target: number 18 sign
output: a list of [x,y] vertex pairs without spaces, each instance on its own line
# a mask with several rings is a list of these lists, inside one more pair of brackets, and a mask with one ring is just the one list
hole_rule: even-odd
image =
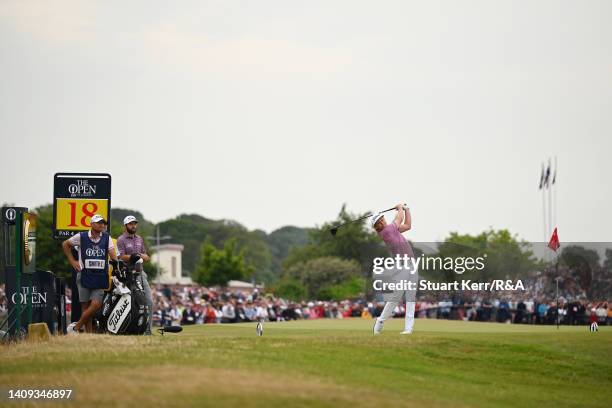
[[55,239],[65,239],[80,231],[89,230],[91,217],[96,214],[101,215],[110,223],[111,193],[111,178],[110,174],[90,173],[56,173],[54,177],[54,204],[53,233]]

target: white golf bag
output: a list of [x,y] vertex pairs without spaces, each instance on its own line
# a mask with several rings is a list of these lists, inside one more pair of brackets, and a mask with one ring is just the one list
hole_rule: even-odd
[[142,269],[142,259],[139,259],[134,266],[134,268],[130,268],[122,262],[119,263],[119,269],[112,277],[112,286],[110,291],[106,293],[103,303],[100,322],[100,327],[101,331],[117,335],[143,334],[147,329],[149,318],[149,308],[143,287],[142,274],[138,271]]

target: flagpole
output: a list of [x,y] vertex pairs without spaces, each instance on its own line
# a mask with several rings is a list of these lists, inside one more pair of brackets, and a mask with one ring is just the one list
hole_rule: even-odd
[[556,259],[555,260],[555,271],[556,293],[556,305],[555,303],[556,311],[555,315],[556,317],[556,325],[559,330],[559,311],[560,307],[559,300],[559,255],[558,250],[560,246],[557,230],[556,226],[550,240],[547,245],[555,254]]
[[553,195],[553,202],[554,214],[553,218],[555,228],[557,225],[557,188],[556,183],[557,163],[557,156],[555,155],[553,179],[553,190],[554,188]]
[[[542,163],[542,170],[540,182],[540,189],[542,193],[542,211],[543,219],[542,217],[543,225],[543,242],[546,243],[548,238],[546,218],[546,200],[544,179],[545,175],[545,165],[546,164]],[[545,255],[547,252],[546,250]]]
[[558,265],[558,257],[557,255],[556,269],[555,267],[556,283],[556,307],[557,311],[556,316],[556,322],[557,330],[559,330],[559,306],[560,308],[559,301],[559,286]]
[[[548,232],[552,231],[554,227],[552,221],[552,179],[550,179],[551,174],[550,176],[549,174],[549,179],[547,184],[548,194],[548,219],[549,223],[548,228],[549,228]],[[549,170],[551,167],[551,161],[549,157]]]
[[[546,243],[548,239],[548,235],[547,230],[548,230],[547,225],[546,202],[546,194],[545,187],[543,187],[542,190],[542,202],[543,216],[543,220],[544,240],[543,238],[544,243]],[[545,261],[548,257],[548,255],[545,255]],[[547,254],[547,250],[545,253]]]

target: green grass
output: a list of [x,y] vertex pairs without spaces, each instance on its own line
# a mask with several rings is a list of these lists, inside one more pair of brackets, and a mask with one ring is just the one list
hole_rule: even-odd
[[149,337],[117,337],[94,335],[55,338],[46,343],[22,344],[0,347],[0,387],[64,387],[75,389],[75,400],[56,405],[148,406],[263,406],[267,407],[340,406],[512,407],[516,406],[587,407],[609,407],[612,400],[612,327],[601,327],[599,333],[589,333],[588,327],[564,327],[512,325],[431,320],[417,320],[412,336],[399,336],[402,320],[388,322],[381,336],[371,335],[372,320],[351,319],[266,323],[263,337],[255,336],[255,324],[188,326],[183,333]]

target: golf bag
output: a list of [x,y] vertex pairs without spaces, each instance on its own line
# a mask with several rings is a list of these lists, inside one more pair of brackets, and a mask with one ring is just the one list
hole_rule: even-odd
[[113,272],[111,289],[105,295],[103,302],[100,320],[100,331],[118,335],[143,334],[147,329],[149,318],[149,307],[144,290],[142,276],[142,260],[127,265],[121,260]]

